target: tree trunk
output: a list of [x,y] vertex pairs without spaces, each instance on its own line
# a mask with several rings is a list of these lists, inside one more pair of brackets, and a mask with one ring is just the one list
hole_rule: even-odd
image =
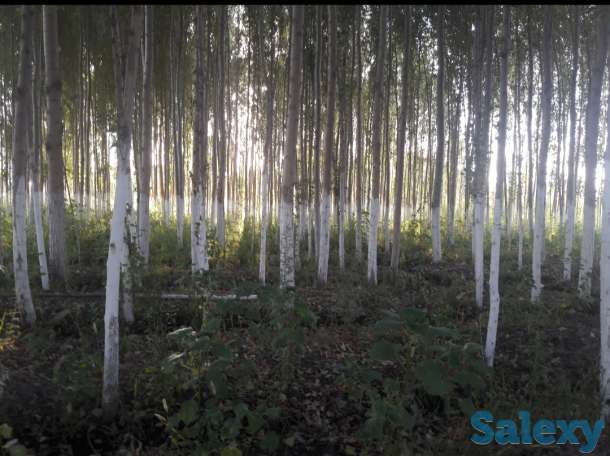
[[577,5],[573,5],[571,12],[574,18],[572,40],[572,65],[570,87],[569,112],[570,118],[570,137],[568,167],[566,224],[565,229],[565,241],[563,263],[563,279],[567,282],[571,282],[572,272],[572,256],[574,233],[575,205],[575,200],[577,173],[577,167],[575,166],[576,156],[576,124],[577,120],[576,113],[576,100],[577,78],[579,62],[579,41],[580,9]]
[[217,200],[216,214],[217,216],[217,224],[216,228],[217,240],[222,248],[225,244],[225,210],[224,206],[227,147],[225,124],[224,104],[225,100],[224,94],[225,78],[225,50],[226,8],[224,5],[218,7],[218,28],[217,33],[218,47],[218,64],[217,119],[219,139],[218,144],[218,180],[216,196]]
[[195,112],[193,118],[193,167],[192,174],[191,229],[192,273],[197,273],[209,270],[207,251],[207,234],[205,212],[204,186],[207,180],[207,171],[203,164],[207,161],[202,158],[207,156],[207,122],[208,118],[207,111],[207,100],[206,81],[204,65],[204,42],[205,6],[198,6],[196,14],[196,27],[195,31],[196,41],[195,95]]
[[41,131],[42,127],[41,104],[42,56],[40,46],[40,35],[35,32],[33,41],[34,47],[34,74],[32,86],[30,91],[31,99],[31,106],[29,120],[32,126],[30,138],[31,138],[30,170],[32,210],[33,209],[38,260],[41,279],[41,285],[43,290],[49,290],[49,278],[42,215],[42,198],[40,168],[41,170]]
[[[129,31],[119,29],[118,6],[112,7],[113,47],[113,58],[117,104],[118,125],[117,170],[117,183],[111,228],[107,266],[105,318],[104,370],[102,404],[105,415],[110,418],[116,414],[119,398],[119,317],[118,312],[121,266],[127,246],[126,242],[128,214],[131,209],[129,203],[131,192],[130,163],[130,153],[132,137],[132,125],[136,71],[137,47],[140,41],[142,18],[141,7],[132,7],[130,18]],[[126,36],[128,40],[126,44],[122,41]]]
[[292,6],[289,79],[290,89],[288,101],[286,145],[283,163],[281,191],[280,218],[280,288],[291,288],[295,286],[294,269],[294,228],[293,223],[294,201],[294,188],[296,181],[296,151],[298,135],[299,113],[299,107],[301,91],[301,80],[303,60],[303,39],[304,5]]
[[328,77],[327,88],[328,92],[327,111],[327,128],[325,134],[325,146],[324,167],[323,186],[321,198],[320,219],[320,233],[318,259],[318,266],[317,277],[319,285],[325,285],[327,281],[329,253],[330,229],[330,201],[332,189],[331,169],[332,165],[334,133],[336,88],[337,74],[337,49],[336,10],[336,6],[328,6],[328,15],[329,19],[328,23],[329,37],[328,60]]
[[363,151],[362,92],[362,66],[361,33],[361,8],[358,4],[355,8],[356,12],[357,40],[357,53],[358,63],[357,78],[356,125],[356,212],[355,235],[355,251],[357,262],[362,262],[362,210],[363,190],[362,173]]
[[57,17],[57,7],[52,5],[43,7],[43,25],[47,106],[47,131],[46,146],[48,166],[49,257],[49,268],[53,279],[57,278],[60,282],[64,282],[66,278],[66,258],[64,188],[64,165],[62,149],[62,134],[63,130],[62,121],[63,116],[62,107],[62,85],[59,69],[59,51]]
[[599,128],[600,102],[604,70],[606,65],[608,43],[607,28],[607,7],[600,6],[597,29],[597,47],[594,61],[590,71],[590,86],[587,107],[585,131],[585,174],[584,193],[583,226],[581,245],[578,289],[580,298],[589,298],[591,291],[591,276],[593,263],[595,232],[595,200],[596,192],[595,188],[597,157],[597,143]]
[[388,11],[388,7],[381,4],[379,14],[379,29],[378,46],[376,54],[374,87],[373,104],[372,135],[372,157],[373,161],[372,174],[372,185],[370,203],[370,219],[368,239],[368,260],[367,277],[370,284],[377,285],[377,230],[379,218],[380,177],[381,121],[383,102],[383,75],[385,63],[386,51],[386,30]]
[[149,256],[150,214],[149,208],[152,149],[153,95],[152,79],[154,50],[153,45],[153,6],[149,5],[145,7],[144,57],[143,80],[142,134],[141,149],[141,173],[139,183],[138,213],[139,233],[138,237],[140,254],[143,258],[144,265],[148,265]]
[[404,20],[403,60],[401,86],[401,102],[397,130],[397,159],[395,181],[393,227],[392,236],[393,234],[391,258],[391,267],[394,272],[398,270],[400,254],[400,235],[404,169],[404,156],[406,129],[408,106],[407,102],[408,98],[409,69],[411,64],[410,49],[410,33],[411,9],[408,5]]
[[547,4],[544,8],[544,22],[542,52],[542,70],[543,74],[542,89],[542,127],[536,187],[536,209],[534,231],[532,267],[534,284],[532,288],[531,298],[532,302],[538,302],[542,288],[541,278],[542,252],[545,239],[545,217],[546,195],[546,168],[551,129],[552,75],[552,36],[551,9]]
[[505,152],[507,125],[508,97],[507,91],[508,55],[510,47],[510,6],[504,4],[504,26],[503,35],[504,40],[503,47],[500,57],[500,90],[498,136],[497,171],[491,252],[489,285],[490,295],[490,307],[486,338],[485,357],[488,367],[493,367],[500,306],[499,281],[501,236],[502,232],[502,217],[505,168]]
[[19,63],[17,89],[14,95],[14,125],[12,143],[13,169],[13,271],[15,279],[15,290],[17,307],[26,325],[34,326],[36,319],[36,315],[32,300],[28,272],[26,221],[26,183],[27,153],[28,145],[27,140],[30,127],[28,120],[31,105],[32,63],[33,7],[25,5],[22,9]]
[[439,11],[438,39],[437,43],[438,61],[437,86],[437,117],[436,121],[437,137],[437,147],[433,195],[431,205],[431,214],[433,262],[438,262],[442,260],[441,245],[440,222],[440,211],[444,161],[444,73],[444,7],[440,6]]

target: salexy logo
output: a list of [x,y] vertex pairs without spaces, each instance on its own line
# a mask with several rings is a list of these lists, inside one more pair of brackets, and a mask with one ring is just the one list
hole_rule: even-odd
[[558,420],[540,419],[533,423],[528,411],[518,411],[519,423],[512,419],[499,419],[495,421],[492,413],[486,410],[480,410],[472,415],[470,421],[472,426],[477,432],[472,434],[471,441],[479,445],[488,445],[494,441],[500,445],[531,445],[535,443],[542,445],[563,445],[567,444],[578,445],[580,453],[591,453],[595,448],[600,438],[604,425],[604,421],[600,419],[595,422],[593,426],[586,420]]

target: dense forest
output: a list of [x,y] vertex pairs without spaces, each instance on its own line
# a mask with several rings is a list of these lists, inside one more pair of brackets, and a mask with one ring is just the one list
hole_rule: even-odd
[[[0,455],[305,455],[577,454],[610,451],[610,438],[601,431],[610,414],[610,8],[604,5],[227,5],[15,6],[0,6],[0,337]],[[483,410],[500,419],[559,419],[558,440],[539,437],[551,428],[533,427],[534,441],[511,434],[507,423],[486,443],[477,442],[473,416]],[[587,436],[562,420],[600,421],[594,443]]]

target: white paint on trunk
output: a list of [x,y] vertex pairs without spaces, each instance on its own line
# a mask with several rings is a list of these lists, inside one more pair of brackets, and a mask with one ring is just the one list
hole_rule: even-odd
[[16,176],[16,181],[13,189],[14,193],[13,206],[13,263],[15,282],[15,289],[17,305],[18,309],[23,312],[25,321],[29,326],[34,326],[36,319],[36,315],[32,299],[28,274],[27,247],[26,224],[25,214],[26,206],[26,191],[25,178],[22,176]]
[[377,283],[377,231],[379,220],[379,199],[371,196],[370,205],[370,218],[368,238],[368,249],[367,272],[367,277],[369,282],[375,286]]
[[261,192],[262,198],[262,213],[261,217],[260,240],[259,269],[259,282],[264,286],[266,282],[266,270],[267,248],[267,239],[268,217],[268,198],[265,196],[268,195],[268,172],[267,167],[264,166],[262,180],[262,188]]
[[578,288],[579,295],[582,299],[589,297],[591,292],[591,278],[593,262],[594,246],[595,214],[595,207],[587,203],[586,198],[583,210],[583,226],[581,243],[580,264]]
[[[114,209],[111,225],[111,229],[107,263],[107,274],[104,324],[105,322],[104,365],[104,373],[102,403],[105,409],[111,412],[118,402],[119,389],[119,299],[121,268],[125,247],[127,208],[131,191],[128,163],[120,163],[117,172],[117,184]],[[121,161],[126,161],[124,157],[129,157],[129,151],[121,151]],[[125,144],[118,147],[125,148]]]
[[539,301],[543,286],[541,280],[541,270],[543,254],[544,233],[545,223],[545,197],[546,187],[545,182],[538,182],[536,192],[536,202],[533,245],[532,264],[532,268],[533,284],[531,292],[531,301],[535,303]]
[[140,192],[139,195],[138,214],[139,230],[138,240],[140,253],[143,258],[144,265],[148,266],[149,260],[149,254],[150,250],[149,246],[150,226],[149,196],[148,192]]
[[433,258],[433,262],[439,262],[442,260],[441,245],[440,222],[440,206],[432,207],[431,221],[432,235]]
[[37,191],[33,193],[33,208],[35,227],[36,240],[41,280],[41,285],[43,290],[50,290],[49,281],[49,277],[43,228],[41,208],[41,192]]
[[184,236],[184,198],[181,196],[177,196],[176,201],[176,224],[178,245],[182,248]]
[[193,194],[192,203],[191,228],[192,262],[192,272],[197,273],[209,270],[209,265],[207,253],[207,236],[205,219],[204,215],[205,211],[203,192],[200,184]]
[[293,210],[292,205],[282,199],[280,202],[280,228],[280,288],[293,288],[295,284],[294,272],[295,268],[294,261],[294,231],[292,214]]
[[609,134],[605,160],[605,172],[602,201],[601,259],[600,260],[600,346],[600,392],[602,404],[602,416],[605,420],[610,414],[610,134]]
[[568,282],[571,281],[572,271],[572,255],[574,235],[575,202],[571,201],[568,205],[567,210],[567,215],[565,235],[565,241],[563,263],[563,279]]
[[323,190],[321,195],[320,212],[320,241],[318,256],[318,271],[317,278],[320,285],[326,285],[328,273],[329,247],[329,240],[330,242],[329,230],[330,194]]
[[484,227],[483,223],[484,211],[484,196],[480,194],[475,196],[474,205],[473,244],[473,249],[475,276],[475,298],[476,304],[479,309],[483,308],[484,269]]
[[485,359],[488,367],[492,367],[494,360],[498,325],[500,306],[499,281],[500,259],[500,253],[502,229],[501,223],[502,215],[502,206],[503,204],[501,195],[495,199],[494,215],[492,235],[489,284],[490,304],[485,350]]

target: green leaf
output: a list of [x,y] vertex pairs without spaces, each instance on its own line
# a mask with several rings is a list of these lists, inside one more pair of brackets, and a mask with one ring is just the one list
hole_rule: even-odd
[[373,417],[368,419],[364,424],[363,429],[364,436],[370,439],[380,439],[383,435],[383,427],[385,423],[385,417]]
[[458,399],[458,403],[460,408],[464,414],[465,416],[470,417],[475,411],[475,407],[473,403],[471,398],[466,398],[464,399]]
[[430,335],[438,337],[446,337],[453,338],[458,336],[458,332],[456,330],[444,327],[442,327],[430,326],[428,331]]
[[13,430],[11,426],[5,423],[1,425],[0,426],[0,437],[1,437],[5,440],[9,440],[12,436],[12,434]]
[[221,343],[217,343],[212,346],[212,353],[217,357],[221,359],[227,360],[231,360],[233,356],[233,352],[231,350],[226,344]]
[[275,419],[279,418],[281,411],[282,410],[278,407],[270,407],[272,408],[267,408],[264,413],[264,415],[270,418]]
[[241,450],[235,447],[226,447],[220,452],[221,456],[242,456],[242,454]]
[[372,359],[379,361],[396,361],[399,355],[400,345],[388,342],[384,340],[379,340],[381,341],[376,342],[370,350],[369,353]]
[[421,381],[424,388],[429,394],[439,396],[446,396],[449,392],[450,386],[443,378],[442,366],[437,362],[433,360],[423,360],[417,367],[415,372],[418,379]]
[[481,390],[485,388],[485,382],[480,376],[468,371],[461,371],[455,375],[455,382],[462,386],[470,386],[476,389]]
[[396,330],[404,328],[404,322],[396,319],[389,318],[385,318],[376,322],[374,326],[377,330],[389,331]]
[[264,421],[260,415],[256,413],[252,412],[247,414],[247,418],[248,422],[247,431],[252,435],[259,431],[264,425]]
[[199,404],[195,400],[191,399],[190,400],[183,402],[177,416],[187,426],[196,420],[199,412]]
[[274,451],[279,447],[280,439],[277,433],[272,431],[265,434],[261,442],[260,447],[265,450]]

